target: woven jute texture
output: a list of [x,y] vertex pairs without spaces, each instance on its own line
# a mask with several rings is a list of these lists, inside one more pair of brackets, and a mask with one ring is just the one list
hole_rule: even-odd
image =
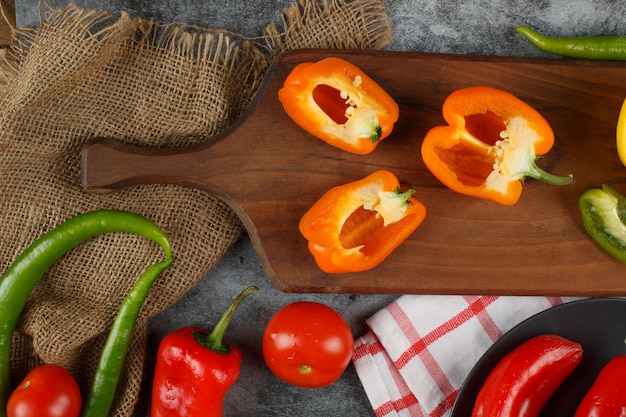
[[[97,209],[121,209],[141,214],[158,223],[171,238],[176,261],[153,286],[138,321],[112,411],[113,416],[131,416],[139,394],[145,351],[147,318],[167,308],[198,282],[245,229],[227,204],[205,192],[173,185],[142,185],[103,195],[89,193],[81,187],[80,168],[81,148],[87,138],[102,136],[149,147],[172,147],[190,145],[217,134],[234,122],[245,111],[272,60],[280,53],[295,48],[333,48],[378,49],[388,44],[391,34],[383,4],[376,0],[303,0],[284,9],[281,25],[271,24],[258,38],[248,39],[232,33],[177,24],[164,24],[70,5],[62,9],[46,9],[40,27],[16,30],[12,47],[3,52],[0,73],[0,268],[3,272],[23,250],[44,233],[76,214]],[[160,248],[152,242],[129,234],[106,234],[95,237],[76,248],[53,265],[32,294],[15,333],[12,350],[12,381],[15,386],[32,367],[43,362],[63,365],[73,373],[86,394],[108,330],[127,291],[149,265],[164,258]]]

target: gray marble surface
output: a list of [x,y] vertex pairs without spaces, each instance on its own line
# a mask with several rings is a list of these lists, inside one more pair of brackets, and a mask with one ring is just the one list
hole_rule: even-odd
[[[396,295],[322,294],[286,294],[275,289],[267,280],[248,238],[243,237],[206,276],[201,282],[173,307],[151,320],[144,392],[137,410],[137,416],[148,416],[150,375],[158,342],[167,332],[189,324],[212,326],[228,303],[244,286],[255,284],[261,288],[261,292],[250,297],[241,307],[228,333],[228,339],[243,350],[244,359],[240,379],[228,393],[224,404],[225,416],[287,416],[291,417],[326,416],[357,417],[374,416],[359,380],[352,365],[337,383],[325,388],[312,390],[290,386],[276,379],[264,365],[260,348],[264,325],[274,312],[287,303],[299,300],[315,300],[334,307],[348,320],[356,337],[367,331],[365,319],[396,298]],[[626,34],[626,0],[384,0],[392,24],[394,40],[388,49],[402,51],[519,56],[546,56],[514,32],[515,25],[526,24],[535,27],[545,33],[568,36],[583,35]],[[103,8],[114,12],[125,10],[133,16],[151,18],[164,22],[176,21],[217,28],[223,28],[249,36],[257,36],[269,22],[280,23],[280,12],[293,0],[76,0],[76,4],[90,8]],[[17,0],[16,9],[18,26],[36,26],[39,21],[38,0]],[[46,0],[47,5],[62,7],[69,2],[65,0]]]

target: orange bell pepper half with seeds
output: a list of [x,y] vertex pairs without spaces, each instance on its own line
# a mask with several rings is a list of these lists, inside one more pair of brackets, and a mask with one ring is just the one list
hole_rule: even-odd
[[320,269],[328,273],[358,272],[368,270],[379,264],[418,228],[426,216],[426,210],[423,204],[413,197],[415,190],[401,191],[398,179],[390,171],[380,170],[360,180],[332,188],[317,201],[302,217],[299,226],[301,233],[308,241],[308,248]]
[[330,57],[317,62],[307,62],[297,65],[288,76],[277,95],[289,117],[305,131],[335,147],[356,154],[370,154],[382,140],[389,136],[399,116],[399,107],[392,97],[372,79],[356,66],[340,58]]
[[446,186],[459,193],[497,202],[504,205],[516,204],[521,195],[524,178],[530,177],[552,185],[565,185],[574,183],[573,176],[557,176],[546,172],[537,166],[536,161],[554,146],[554,134],[552,128],[543,116],[531,106],[509,93],[489,87],[478,86],[460,89],[450,94],[443,104],[442,114],[449,126],[438,126],[431,129],[425,137],[421,148],[422,158],[427,168]]

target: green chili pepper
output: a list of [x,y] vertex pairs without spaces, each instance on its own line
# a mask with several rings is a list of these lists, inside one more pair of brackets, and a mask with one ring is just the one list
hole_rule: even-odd
[[[6,417],[6,406],[10,390],[10,356],[12,336],[20,316],[32,292],[50,266],[71,249],[90,238],[105,232],[124,232],[136,234],[151,240],[160,245],[166,254],[167,260],[151,267],[142,277],[157,275],[171,263],[171,245],[167,236],[157,225],[142,216],[124,211],[98,210],[75,216],[42,236],[21,254],[0,278],[0,417]],[[111,382],[111,378],[103,378],[102,382]],[[126,348],[121,354],[125,355]],[[97,371],[96,378],[100,379]],[[120,323],[118,328],[124,326]]]
[[82,417],[107,417],[112,404],[128,348],[130,344],[134,327],[146,296],[155,280],[171,263],[174,258],[169,258],[164,261],[154,265],[145,272],[131,289],[123,301],[112,326],[100,358],[86,402],[83,406]]
[[626,198],[615,190],[604,184],[601,189],[595,188],[588,190],[580,196],[578,203],[582,216],[583,224],[587,232],[594,240],[597,244],[614,257],[624,263],[626,263]]
[[575,58],[595,60],[614,60],[621,61],[626,60],[626,36],[566,37],[551,37],[543,35],[526,26],[518,26],[515,31],[527,38],[530,42],[543,51],[557,55]]

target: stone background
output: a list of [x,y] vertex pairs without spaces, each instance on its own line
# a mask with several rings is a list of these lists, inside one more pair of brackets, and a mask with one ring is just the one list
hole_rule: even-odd
[[[261,288],[261,292],[249,298],[241,307],[228,333],[228,339],[243,351],[244,359],[240,379],[228,393],[224,404],[225,416],[352,417],[374,416],[359,380],[352,365],[337,383],[317,391],[293,387],[278,381],[265,367],[260,348],[264,325],[274,312],[284,305],[297,300],[314,300],[330,305],[342,313],[351,325],[355,338],[367,331],[365,319],[394,299],[396,295],[373,295],[285,294],[275,289],[267,280],[248,238],[243,237],[206,276],[201,282],[173,307],[151,320],[145,390],[137,411],[137,416],[148,416],[150,374],[159,340],[169,331],[191,324],[212,327],[226,306],[243,287],[254,284]],[[516,25],[529,25],[547,34],[568,36],[614,34],[626,33],[626,1],[594,0],[384,0],[392,24],[394,40],[388,49],[402,51],[513,56],[546,56],[513,31]],[[176,21],[216,28],[223,28],[249,36],[258,36],[269,22],[280,23],[280,12],[293,0],[78,0],[75,4],[89,8],[104,9],[114,12],[125,10],[132,16],[150,18],[166,23]],[[39,0],[18,0],[16,4],[17,26],[36,26],[39,21]],[[64,7],[68,2],[63,0],[46,0],[51,7]]]

